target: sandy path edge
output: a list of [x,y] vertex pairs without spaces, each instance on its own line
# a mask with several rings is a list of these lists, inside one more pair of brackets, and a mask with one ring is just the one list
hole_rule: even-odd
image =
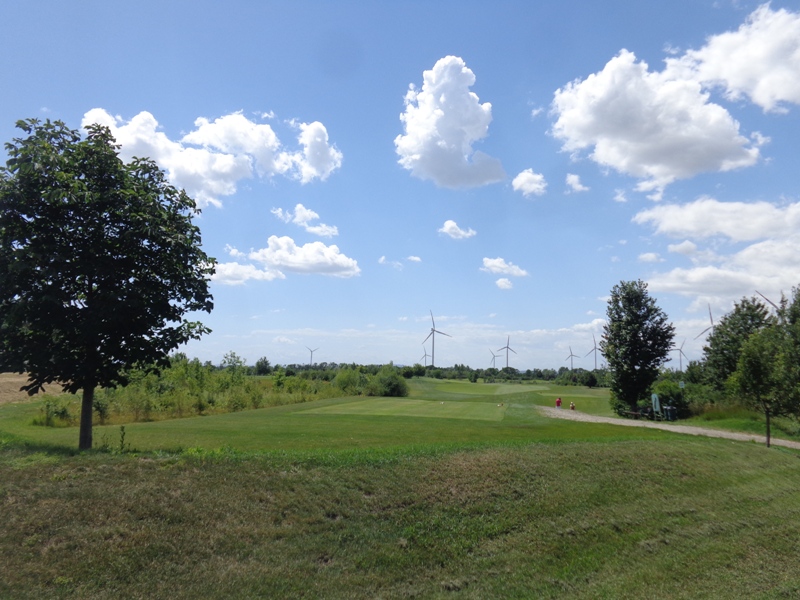
[[[559,409],[551,407],[537,406],[538,411],[547,417],[586,422],[603,423],[625,426],[654,428],[684,434],[729,439],[739,441],[752,441],[766,444],[766,436],[733,432],[692,426],[642,420],[632,420],[591,415],[575,410]],[[800,450],[800,442],[777,439],[773,437],[770,444]]]

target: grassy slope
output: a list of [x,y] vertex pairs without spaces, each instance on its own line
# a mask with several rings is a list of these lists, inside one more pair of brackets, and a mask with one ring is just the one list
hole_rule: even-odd
[[[135,448],[235,448],[256,453],[243,455],[230,450],[72,455],[78,432],[28,426],[35,403],[0,406],[0,598],[125,598],[380,597],[765,598],[796,597],[800,592],[800,466],[797,453],[753,444],[690,438],[664,432],[542,419],[530,404],[550,404],[556,395],[602,410],[602,398],[574,388],[538,390],[524,386],[496,386],[491,397],[479,395],[489,386],[424,382],[415,388],[415,400],[503,403],[507,407],[503,422],[461,419],[307,413],[308,408],[350,404],[358,399],[333,400],[211,417],[126,426],[127,439]],[[108,435],[113,448],[119,430],[98,428],[96,436]]]
[[800,462],[794,453],[754,445],[677,437],[668,440],[609,443],[570,442],[463,450],[319,452],[293,457],[186,453],[177,456],[96,454],[69,456],[9,446],[0,451],[0,495],[4,516],[0,523],[0,597],[17,598],[233,598],[278,597],[369,598],[381,597],[762,598],[796,597],[800,592],[800,483]]

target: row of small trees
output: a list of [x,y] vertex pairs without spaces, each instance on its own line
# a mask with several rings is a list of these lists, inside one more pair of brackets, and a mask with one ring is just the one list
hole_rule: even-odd
[[768,446],[771,433],[771,422],[774,417],[800,417],[800,289],[795,288],[789,297],[782,297],[778,304],[766,303],[755,297],[742,299],[714,327],[705,344],[703,363],[695,367],[706,384],[728,401],[733,398],[765,415]]
[[[766,419],[767,446],[770,442],[771,418],[779,416],[800,417],[800,289],[794,289],[790,297],[770,306],[756,298],[743,298],[713,329],[704,347],[704,359],[699,363],[690,363],[686,375],[696,384],[709,388],[713,397],[740,404],[763,413]],[[608,362],[612,407],[619,413],[635,410],[649,401],[648,397],[656,382],[674,399],[678,400],[677,385],[664,375],[663,366],[674,347],[674,327],[647,291],[647,285],[640,280],[620,283],[612,289],[607,310],[607,318],[600,350]]]

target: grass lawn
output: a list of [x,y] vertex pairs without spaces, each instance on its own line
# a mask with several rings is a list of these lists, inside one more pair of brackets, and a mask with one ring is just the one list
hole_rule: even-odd
[[[471,598],[799,598],[800,594],[800,453],[780,448],[678,435],[661,431],[547,419],[536,414],[535,404],[552,405],[556,397],[604,415],[603,391],[539,386],[470,384],[425,380],[412,382],[413,395],[408,399],[344,398],[206,417],[125,425],[125,440],[135,452],[75,452],[78,429],[34,427],[30,423],[42,401],[4,404],[0,410],[0,598]],[[119,427],[96,427],[95,439],[115,449],[120,441]]]

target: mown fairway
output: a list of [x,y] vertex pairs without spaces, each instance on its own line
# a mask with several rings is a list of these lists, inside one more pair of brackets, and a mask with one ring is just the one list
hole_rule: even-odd
[[[73,454],[77,431],[28,426],[36,404],[8,404],[0,408],[0,598],[562,598],[793,598],[800,595],[800,462],[798,452],[758,445],[681,436],[658,431],[546,419],[535,414],[532,404],[551,404],[556,395],[602,412],[602,391],[421,382],[409,399],[347,398],[224,415],[126,426],[126,439],[137,452]],[[111,449],[120,442],[118,428],[96,428],[97,441],[105,435]]]

